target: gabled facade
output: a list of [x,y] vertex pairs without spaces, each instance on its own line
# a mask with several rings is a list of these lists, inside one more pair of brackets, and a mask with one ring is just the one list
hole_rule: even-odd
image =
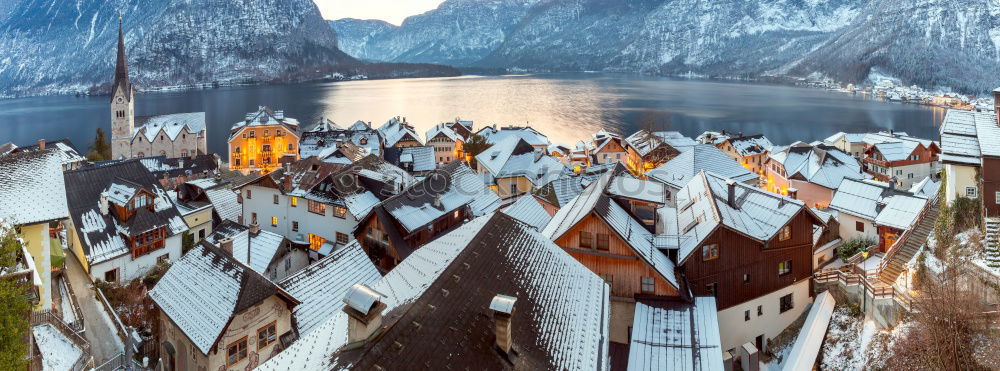
[[225,221],[216,227],[215,232],[205,238],[205,242],[219,248],[232,255],[235,259],[271,281],[276,283],[306,267],[310,262],[307,246],[294,244],[289,240],[277,234],[260,230],[258,225],[245,226],[229,221]]
[[299,142],[301,133],[298,121],[289,117],[285,117],[284,112],[279,110],[273,111],[265,106],[259,106],[257,111],[248,113],[245,120],[235,123],[230,130],[228,141],[229,153],[229,169],[246,174],[253,172],[269,173],[279,168],[285,163],[296,162],[299,158]]
[[698,144],[676,156],[662,165],[647,172],[646,177],[651,180],[665,184],[667,188],[664,195],[665,203],[670,206],[676,206],[675,197],[678,191],[700,172],[705,171],[720,175],[748,185],[756,186],[758,182],[758,176],[745,167],[735,162],[724,152],[716,147],[706,144]]
[[498,127],[495,125],[483,127],[476,134],[483,137],[491,144],[497,144],[513,137],[523,140],[535,149],[545,152],[551,143],[545,135],[530,126],[510,126]]
[[385,148],[394,147],[400,147],[419,146],[423,145],[419,136],[411,124],[407,122],[405,117],[397,117],[392,118],[377,129]]
[[745,168],[756,174],[760,175],[764,173],[764,164],[773,145],[770,140],[761,134],[756,135],[746,136],[739,134],[739,135],[727,137],[714,145],[724,153]]
[[822,221],[800,201],[776,195],[711,174],[702,172],[682,189],[677,198],[679,207],[662,211],[657,245],[675,255],[679,273],[686,278],[690,292],[696,296],[716,296],[719,324],[724,330],[722,337],[723,350],[730,350],[748,342],[753,342],[764,351],[768,343],[801,314],[812,300],[810,281],[812,273],[813,232],[815,225],[822,225]]
[[482,183],[481,177],[462,163],[457,161],[448,164],[402,192],[379,203],[359,222],[354,235],[373,262],[381,271],[389,271],[417,249],[435,238],[473,218],[498,210],[501,200]]
[[479,172],[487,176],[490,187],[503,199],[507,199],[531,192],[558,178],[566,172],[566,168],[559,161],[521,139],[516,137],[510,137],[490,147],[476,157]]
[[[1000,140],[1000,120],[997,115],[989,112],[978,112],[959,110],[949,110],[941,127],[942,152],[940,159],[945,171],[945,181],[946,187],[945,200],[949,205],[961,197],[981,199],[985,217],[990,218],[1000,216],[1000,148],[996,145]],[[994,91],[995,100],[1000,101],[1000,92]]]
[[895,182],[898,187],[907,188],[927,177],[935,174],[938,169],[938,157],[941,151],[937,143],[933,141],[916,138],[890,131],[864,135],[865,146],[862,161],[866,172],[870,174],[877,180],[884,182]]
[[130,81],[125,51],[124,36],[120,18],[118,36],[116,70],[111,92],[110,112],[111,116],[111,142],[112,158],[117,159],[151,156],[165,156],[171,158],[188,157],[207,153],[205,112],[182,113],[154,116],[136,117],[134,107],[135,103],[134,88]]
[[918,196],[908,191],[896,188],[894,184],[874,181],[861,181],[848,179],[842,183],[830,205],[830,209],[837,210],[840,227],[840,237],[846,240],[858,237],[865,237],[876,241],[878,250],[885,252],[908,228],[909,230],[928,201],[927,196]]
[[644,175],[647,171],[660,166],[697,143],[677,132],[669,131],[662,131],[652,132],[645,130],[641,130],[624,139],[624,145],[628,155],[625,164],[632,173],[638,176]]
[[56,149],[60,155],[63,171],[76,170],[87,163],[87,159],[79,153],[68,139],[62,139],[51,141],[47,141],[44,139],[39,139],[37,144],[21,146],[17,146],[10,143],[11,147],[6,153],[0,145],[0,156],[10,153],[19,153],[30,152],[48,149]]
[[296,244],[308,245],[313,252],[313,258],[317,259],[350,242],[358,225],[380,201],[397,193],[414,182],[413,178],[403,170],[386,163],[375,156],[369,156],[352,165],[337,164],[324,162],[317,157],[306,158],[270,173],[237,188],[243,208],[239,222],[246,225],[257,224],[263,230],[284,236]]
[[625,161],[627,157],[627,153],[622,138],[615,134],[609,133],[603,130],[601,130],[592,135],[591,141],[586,146],[592,164],[602,164],[600,165],[621,161]]
[[98,167],[90,167],[64,173],[71,222],[67,230],[68,248],[76,257],[94,280],[102,280],[110,282],[127,281],[144,275],[158,263],[173,261],[180,258],[182,234],[188,231],[188,227],[171,199],[149,172],[137,159]]
[[252,369],[276,355],[296,338],[292,312],[298,301],[276,285],[245,265],[233,258],[231,254],[217,247],[203,243],[197,245],[169,268],[148,295],[159,309],[159,342],[160,364],[164,370],[199,370]]
[[824,208],[828,206],[836,190],[844,179],[865,179],[871,177],[862,171],[862,166],[855,158],[832,146],[821,144],[807,144],[800,141],[786,147],[775,147],[768,156],[765,166],[765,189],[773,193],[790,196],[803,201],[811,207]]
[[[426,132],[426,145],[434,147],[434,157],[437,164],[441,166],[454,160],[465,161],[465,157],[463,145],[466,139],[452,129],[455,125],[450,126],[446,123],[441,123],[433,127]],[[463,128],[466,126],[458,125]]]

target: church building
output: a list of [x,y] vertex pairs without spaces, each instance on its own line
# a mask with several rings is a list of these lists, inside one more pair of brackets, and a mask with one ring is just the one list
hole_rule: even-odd
[[206,137],[206,121],[204,112],[181,113],[152,116],[135,116],[134,107],[134,87],[129,80],[122,26],[120,18],[116,68],[114,82],[111,89],[111,137],[112,155],[114,159],[154,156],[164,156],[171,158],[193,157],[199,154],[207,154]]

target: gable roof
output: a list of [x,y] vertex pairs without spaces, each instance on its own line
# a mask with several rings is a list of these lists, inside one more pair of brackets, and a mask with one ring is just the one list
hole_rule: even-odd
[[561,207],[573,199],[583,191],[584,187],[581,177],[562,177],[551,182],[535,190],[533,195],[557,207]]
[[189,181],[184,184],[200,189],[205,194],[219,218],[225,221],[237,222],[242,212],[242,206],[238,201],[238,194],[230,188],[230,184],[221,180],[217,180],[212,178],[203,178]]
[[758,176],[742,166],[713,145],[695,145],[689,150],[681,153],[677,156],[664,164],[647,172],[649,178],[668,185],[675,189],[683,187],[697,174],[702,171],[709,171],[730,178],[740,183],[754,182]]
[[206,242],[220,247],[222,239],[232,238],[232,257],[262,275],[274,260],[284,240],[283,236],[267,231],[261,230],[256,234],[250,233],[249,228],[228,220],[221,223],[213,229],[213,233],[205,238]]
[[171,141],[175,141],[185,128],[194,135],[198,135],[203,136],[206,129],[206,123],[205,112],[191,112],[189,113],[179,113],[151,116],[135,116],[135,125],[132,135],[133,139],[138,135],[142,134],[147,141],[153,142],[162,131]]
[[296,324],[300,336],[304,336],[340,312],[344,306],[343,299],[345,293],[352,285],[359,283],[371,286],[382,278],[377,269],[362,249],[356,239],[347,245],[336,250],[330,255],[284,279],[277,284],[294,297],[302,302],[294,308]]
[[476,156],[477,162],[491,174],[493,178],[524,177],[537,187],[548,183],[562,175],[567,168],[556,159],[536,149],[529,143],[518,137],[509,137],[495,144]]
[[[63,138],[58,140],[48,141],[45,142],[46,149],[56,149],[60,155],[62,164],[66,165],[75,163],[86,162],[86,158],[80,154],[68,139]],[[12,143],[7,143],[12,147],[6,152],[17,153],[39,151],[39,146],[37,143],[24,146],[17,146]],[[0,155],[4,155],[6,153],[2,145],[0,145]]]
[[654,203],[661,204],[665,203],[667,191],[663,183],[647,180],[643,180],[622,176],[616,176],[608,184],[606,190],[608,194],[620,198],[625,198]]
[[992,112],[979,112],[951,109],[947,113],[940,129],[941,137],[941,150],[940,161],[947,163],[956,163],[972,165],[978,165],[982,163],[980,157],[1000,157],[1000,127],[996,123],[996,118]]
[[282,126],[289,130],[296,136],[300,135],[300,126],[298,120],[289,117],[285,117],[284,111],[280,110],[272,111],[268,106],[258,106],[257,111],[253,111],[248,113],[243,121],[236,122],[230,129],[229,139],[232,139],[242,129],[247,127],[270,126]]
[[628,357],[628,370],[723,370],[722,344],[716,309],[716,301],[714,297],[696,297],[693,303],[679,302],[637,302],[635,306]]
[[137,159],[133,159],[100,166],[88,167],[63,173],[70,216],[79,236],[83,251],[90,264],[96,264],[126,254],[129,250],[121,234],[129,235],[129,229],[110,214],[102,215],[99,209],[99,201],[102,193],[108,192],[112,184],[130,184],[134,187],[140,187],[154,194],[154,212],[149,215],[155,218],[158,225],[166,225],[169,237],[189,230],[170,198],[150,172]]
[[666,146],[682,152],[697,144],[694,140],[684,136],[680,133],[675,131],[658,131],[652,132],[645,130],[640,130],[625,138],[625,143],[637,153],[643,157],[654,151]]
[[420,137],[408,123],[396,117],[393,117],[377,129],[382,139],[385,147],[390,147],[394,146],[399,142],[405,139],[415,141],[422,144]]
[[300,158],[315,156],[326,161],[338,151],[344,151],[339,144],[349,143],[362,150],[361,157],[368,155],[381,156],[381,143],[378,131],[368,127],[366,123],[359,121],[347,129],[340,128],[328,120],[323,120],[312,130],[302,133],[299,145]]
[[756,135],[746,136],[738,136],[729,138],[728,142],[740,157],[762,154],[771,150],[774,146],[770,140],[760,133]]
[[523,140],[533,147],[547,147],[550,143],[549,139],[545,135],[529,126],[508,126],[497,128],[495,124],[494,126],[487,126],[479,130],[476,134],[482,136],[491,144],[496,144],[512,138],[518,138]]
[[588,187],[579,195],[561,208],[552,218],[541,232],[554,242],[590,215],[595,215],[606,223],[611,229],[615,231],[619,238],[631,247],[634,252],[661,275],[668,282],[675,288],[680,288],[675,273],[675,266],[664,254],[653,246],[653,235],[627,211],[604,194],[604,190],[615,173],[608,172]]
[[521,196],[512,204],[504,208],[501,212],[537,229],[541,229],[550,221],[551,217],[547,212],[532,195],[526,194]]
[[466,139],[460,135],[453,130],[447,123],[441,123],[432,127],[426,131],[425,136],[427,142],[433,139],[438,136],[442,136],[450,140],[455,141],[463,141]]
[[391,147],[385,149],[384,158],[385,161],[396,166],[410,171],[417,172],[431,171],[435,169],[437,165],[435,157],[435,147],[431,146],[413,146],[409,147]]
[[868,177],[862,170],[861,166],[855,158],[832,146],[820,144],[813,145],[799,142],[786,147],[776,148],[769,154],[769,158],[783,166],[787,178],[801,179],[811,183],[819,185],[829,189],[837,189],[844,179],[864,179]]
[[240,263],[229,254],[218,248],[201,242],[172,265],[149,293],[150,297],[160,309],[188,338],[203,354],[207,354],[219,338],[232,317],[270,297],[277,294],[292,305],[297,305],[297,301],[258,273]]
[[67,218],[69,214],[65,185],[62,173],[62,158],[57,149],[48,149],[39,151],[12,154],[0,156],[0,219],[15,225],[41,222]]
[[821,220],[801,201],[770,193],[758,188],[739,183],[733,183],[734,199],[737,207],[729,204],[729,186],[726,178],[708,172],[701,172],[677,193],[676,199],[678,207],[666,209],[660,212],[675,210],[676,216],[669,219],[677,221],[675,226],[665,226],[665,230],[673,232],[677,236],[667,236],[667,240],[675,240],[679,251],[677,261],[682,264],[711,233],[721,226],[728,228],[752,239],[762,242],[769,241],[796,216],[803,212],[813,217],[817,223],[822,224]]
[[873,221],[878,225],[882,225],[900,229],[908,229],[916,219],[927,201],[927,197],[918,197],[907,191],[896,189],[889,184],[870,180],[863,181],[853,180],[845,180],[835,194],[829,208]]

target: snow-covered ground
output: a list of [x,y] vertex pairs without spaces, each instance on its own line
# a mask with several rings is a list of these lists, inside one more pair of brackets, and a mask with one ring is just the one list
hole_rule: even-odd
[[893,343],[904,335],[910,324],[905,322],[891,329],[878,329],[874,321],[868,320],[862,321],[862,317],[852,315],[851,310],[846,306],[838,306],[834,311],[822,349],[822,356],[821,370],[857,370],[882,369],[886,367],[885,362],[890,356]]
[[43,370],[52,370],[61,371],[70,369],[82,354],[82,350],[75,345],[65,336],[51,325],[45,324],[46,325],[35,326],[32,330],[37,345],[41,353]]
[[[108,329],[114,329],[117,327],[113,320],[110,317],[106,310],[99,310],[100,315]],[[124,350],[124,345],[121,339],[117,336],[109,336],[106,340],[115,345],[116,349],[120,349]],[[104,309],[100,305],[98,308]]]
[[66,288],[65,282],[60,279],[58,284],[60,292],[60,312],[62,316],[63,321],[67,324],[71,324],[77,321],[73,309],[71,301],[72,300]]

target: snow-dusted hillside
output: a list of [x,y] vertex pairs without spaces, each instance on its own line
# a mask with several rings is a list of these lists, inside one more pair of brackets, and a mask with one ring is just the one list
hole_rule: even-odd
[[246,80],[272,80],[308,67],[344,63],[355,63],[354,59],[337,49],[336,34],[328,27],[312,0],[206,0],[198,1],[176,0],[127,0],[121,1],[87,0],[68,1],[54,0],[5,0],[14,5],[12,14],[0,22],[0,49],[7,51],[0,59],[0,95],[13,95],[81,91],[96,85],[109,84],[113,76],[118,19],[118,13],[124,13],[125,38],[132,78],[139,87]]
[[816,73],[847,82],[864,82],[873,68],[901,79],[905,84],[918,84],[929,88],[948,87],[971,93],[984,93],[1000,83],[1000,2],[989,0],[549,0],[543,1],[447,0],[436,10],[408,18],[401,27],[373,28],[363,23],[333,23],[343,39],[361,58],[402,62],[430,62],[466,66],[521,68],[531,70],[619,70],[674,74],[694,74],[722,77],[751,77],[763,75],[807,76]]
[[378,54],[378,50],[369,50],[370,46],[375,43],[370,42],[372,38],[381,36],[399,27],[384,21],[378,20],[365,20],[350,18],[345,18],[334,21],[327,21],[328,23],[338,35],[339,48],[349,55],[362,60],[378,60],[383,57]]

